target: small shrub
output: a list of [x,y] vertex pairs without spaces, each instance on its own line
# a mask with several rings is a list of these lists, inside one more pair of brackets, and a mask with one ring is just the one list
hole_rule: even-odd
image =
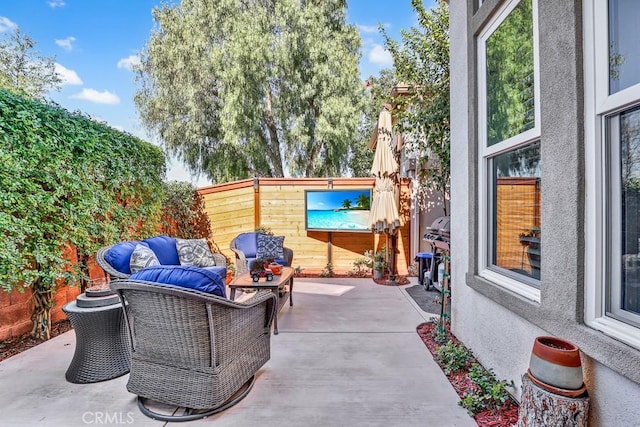
[[440,327],[441,320],[439,316],[437,317],[431,317],[430,322],[436,325],[431,332],[432,336],[436,342],[443,344],[449,341],[449,328],[450,320],[447,318],[442,319],[443,321],[443,328]]
[[487,410],[495,410],[502,406],[510,396],[506,388],[508,384],[505,380],[498,381],[492,369],[487,370],[477,363],[473,363],[469,369],[468,378],[473,381],[476,386],[473,390],[465,395],[459,403],[464,408],[469,412],[473,414]]
[[464,346],[455,344],[449,340],[446,344],[436,347],[435,359],[441,364],[446,375],[448,375],[453,372],[459,371],[467,367],[471,360],[472,355]]
[[368,275],[368,270],[372,267],[369,259],[360,257],[356,259],[353,264],[355,269],[348,272],[349,276],[360,277],[364,277]]
[[296,276],[297,277],[302,275],[304,269],[300,266],[296,266],[298,267],[295,267],[293,273],[294,271],[294,276]]
[[320,274],[320,277],[333,277],[336,275],[335,274],[332,263],[327,263],[327,265],[325,266]]

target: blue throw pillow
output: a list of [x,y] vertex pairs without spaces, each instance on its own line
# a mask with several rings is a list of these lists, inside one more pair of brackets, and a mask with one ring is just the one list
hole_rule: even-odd
[[257,253],[255,257],[265,259],[284,259],[283,246],[284,236],[274,236],[263,234],[257,234]]
[[198,267],[190,266],[151,266],[131,275],[129,279],[138,280],[174,285],[186,288],[193,289],[226,298],[225,286],[221,277],[217,274]]
[[161,235],[142,240],[154,251],[161,265],[181,265],[176,247],[176,239],[165,235]]
[[116,270],[122,273],[127,274],[131,274],[130,265],[131,256],[137,244],[141,244],[148,247],[147,243],[134,241],[129,241],[127,242],[122,242],[115,245],[107,251],[104,257],[107,262]]

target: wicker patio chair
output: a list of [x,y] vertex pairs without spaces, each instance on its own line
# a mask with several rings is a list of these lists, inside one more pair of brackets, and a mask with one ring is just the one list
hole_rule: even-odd
[[[241,303],[198,291],[170,285],[133,280],[114,280],[110,287],[117,291],[122,301],[131,349],[131,366],[127,389],[138,396],[138,406],[145,415],[163,421],[188,421],[204,417],[231,407],[245,397],[252,388],[256,372],[270,359],[270,328],[275,312],[275,295],[269,291],[261,291],[251,298]],[[148,400],[186,409],[183,415],[162,414],[149,410]]]
[[[256,246],[255,239],[257,239],[257,232],[251,232],[247,233],[243,233],[234,238],[230,243],[230,249],[235,253],[236,259],[236,273],[237,275],[248,272],[249,262],[256,258]],[[284,260],[287,266],[292,266],[292,263],[294,254],[292,249],[283,246]],[[248,242],[247,238],[252,238],[251,244],[246,249],[242,244]]]

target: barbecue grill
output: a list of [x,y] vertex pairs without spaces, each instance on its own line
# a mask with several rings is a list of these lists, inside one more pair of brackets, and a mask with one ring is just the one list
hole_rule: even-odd
[[437,240],[449,242],[450,238],[450,216],[442,216],[433,221],[430,227],[426,227],[426,234],[423,236],[424,240]]

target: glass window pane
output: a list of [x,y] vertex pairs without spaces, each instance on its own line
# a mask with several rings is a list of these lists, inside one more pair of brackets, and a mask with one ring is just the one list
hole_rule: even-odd
[[540,140],[532,144],[496,156],[492,159],[493,185],[493,244],[490,253],[492,257],[489,264],[540,280],[541,245],[540,232],[541,189],[540,184]]
[[486,88],[487,110],[487,144],[490,146],[533,128],[535,124],[534,79],[533,22],[532,0],[522,0],[486,41]]
[[636,0],[609,0],[609,88],[610,94],[623,90],[640,82],[640,45],[638,41],[638,18],[640,14],[640,2]]
[[621,309],[640,315],[640,180],[640,109],[636,109],[622,113],[620,117],[620,150],[622,202],[621,235],[622,255],[622,276]]

